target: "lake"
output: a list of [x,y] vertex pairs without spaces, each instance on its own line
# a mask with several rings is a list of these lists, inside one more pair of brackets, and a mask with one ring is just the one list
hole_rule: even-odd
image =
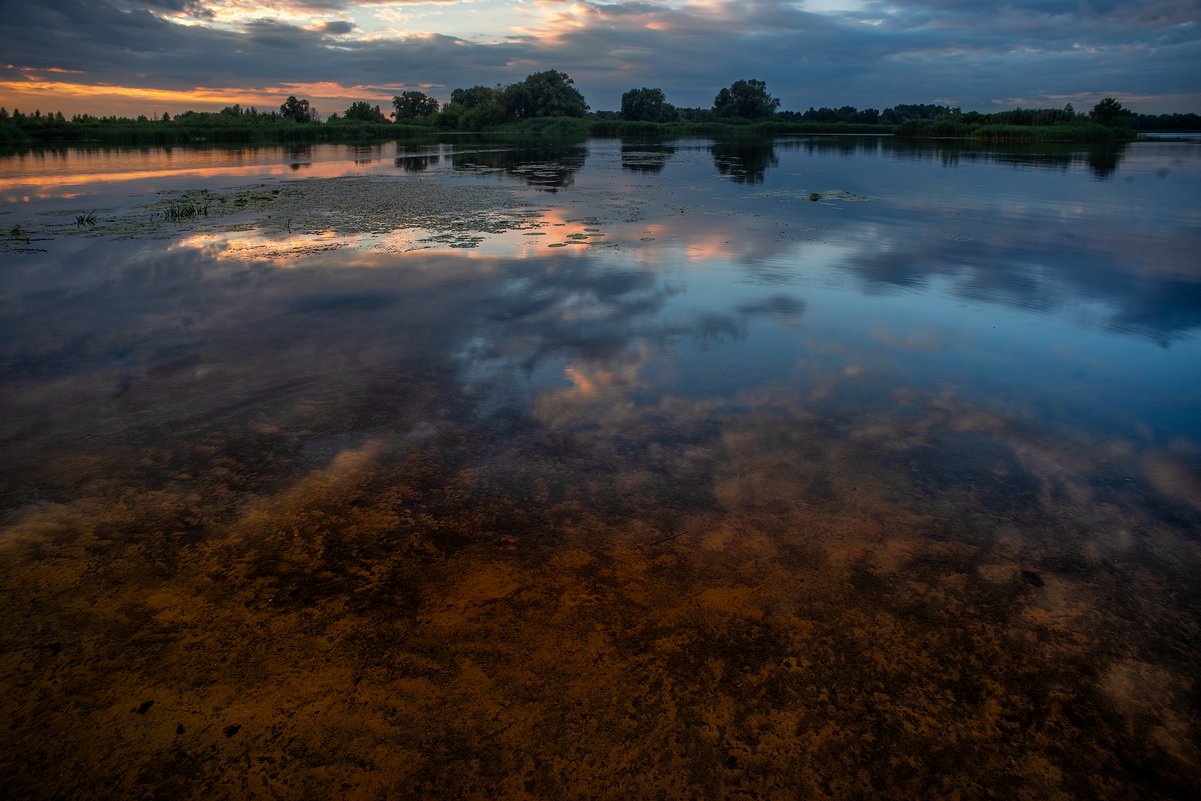
[[985,148],[874,136],[750,140],[522,142],[478,138],[446,143],[244,148],[63,149],[0,155],[0,683],[7,744],[0,750],[0,781],[20,798],[1185,798],[1201,769],[1201,143],[1159,140],[1094,151],[1063,145]]

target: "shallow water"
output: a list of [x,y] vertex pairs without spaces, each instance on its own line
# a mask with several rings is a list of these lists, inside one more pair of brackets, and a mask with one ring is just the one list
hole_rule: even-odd
[[1201,593],[1194,578],[1201,559],[1201,144],[1136,143],[1114,152],[915,146],[873,136],[727,143],[595,141],[539,147],[507,143],[45,152],[0,158],[0,371],[0,678],[7,731],[0,776],[20,797],[661,798],[1186,798],[1201,767]]

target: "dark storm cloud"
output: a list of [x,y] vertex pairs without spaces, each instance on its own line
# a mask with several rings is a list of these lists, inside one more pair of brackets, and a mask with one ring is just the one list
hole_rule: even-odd
[[193,16],[207,18],[213,17],[213,13],[209,9],[205,8],[201,0],[148,0],[141,5],[154,9],[186,13]]
[[12,0],[0,0],[0,13],[18,29],[6,48],[6,61],[19,66],[81,71],[88,81],[123,86],[186,90],[199,86],[274,86],[279,84],[330,81],[347,85],[446,82],[451,86],[484,81],[526,50],[515,45],[471,46],[453,37],[437,36],[400,41],[340,42],[337,50],[326,50],[327,33],[266,19],[250,22],[236,32],[168,23],[145,10],[122,10],[111,3],[70,0],[50,6],[26,6]]
[[[593,99],[594,107],[614,107],[621,91],[637,83],[628,77],[634,70],[667,90],[676,105],[709,105],[717,89],[740,77],[759,77],[790,108],[849,103],[860,106],[945,100],[975,109],[1013,101],[1059,105],[1069,98],[1082,102],[1104,95],[1197,94],[1201,89],[1198,2],[1016,3],[970,8],[959,2],[920,2],[894,6],[877,3],[840,15],[807,13],[790,3],[764,0],[738,5],[737,15],[705,15],[685,10],[655,10],[646,3],[591,6],[604,22],[562,35],[554,49],[565,54],[587,53],[589,58],[574,58],[577,82],[615,100]],[[642,22],[650,14],[664,31],[620,24],[631,16]]]
[[[81,70],[85,82],[185,90],[198,86],[267,87],[328,81],[346,86],[428,86],[444,101],[453,87],[516,80],[537,69],[556,68],[570,73],[595,109],[617,108],[622,91],[642,85],[661,86],[676,105],[709,106],[717,90],[740,78],[762,78],[786,108],[846,104],[881,107],[901,102],[945,102],[986,110],[997,104],[1083,105],[1114,93],[1140,111],[1189,110],[1201,94],[1201,3],[1197,0],[1040,0],[1015,0],[1002,6],[933,0],[898,3],[870,2],[851,12],[818,14],[781,0],[757,0],[725,6],[672,8],[650,2],[580,3],[555,9],[570,18],[549,21],[547,31],[505,36],[486,44],[440,35],[389,40],[356,40],[351,21],[339,19],[310,30],[264,18],[233,30],[170,23],[158,15],[165,11],[208,14],[199,0],[155,0],[137,5],[116,0],[38,4],[0,0],[0,14],[6,21],[6,62],[25,67]],[[355,4],[333,0],[293,0],[289,5],[344,15]]]

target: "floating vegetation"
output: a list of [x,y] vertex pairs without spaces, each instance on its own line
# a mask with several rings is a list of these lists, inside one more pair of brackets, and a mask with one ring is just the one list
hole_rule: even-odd
[[869,196],[853,193],[838,189],[828,189],[822,192],[798,190],[775,190],[756,193],[756,197],[763,197],[784,199],[816,201],[823,200],[835,200],[851,202],[865,202],[877,199]]
[[[490,235],[510,232],[556,240],[546,246],[558,248],[574,245],[614,248],[657,241],[654,236],[628,237],[616,231],[606,235],[605,226],[614,220],[589,214],[560,221],[545,208],[505,188],[478,186],[453,186],[427,179],[344,176],[336,178],[315,178],[238,186],[221,191],[198,189],[161,193],[157,201],[126,213],[118,211],[99,217],[97,211],[73,214],[58,225],[36,230],[56,236],[84,233],[122,238],[156,238],[177,236],[175,225],[184,225],[191,232],[255,232],[266,241],[297,237],[321,237],[320,249],[369,247],[373,251],[408,251],[435,248],[473,248],[481,246]],[[265,248],[255,250],[255,259],[266,252],[277,258],[299,257],[314,250],[308,245]],[[16,251],[28,236],[24,222],[1,240],[6,251]],[[417,236],[393,236],[400,231],[418,231]],[[559,227],[569,228],[556,237],[550,230]],[[797,191],[795,199],[806,199],[810,193]],[[841,192],[837,198],[863,199]],[[672,211],[685,211],[683,206],[671,206]],[[640,214],[626,222],[641,222]],[[627,208],[606,203],[605,208]]]
[[[34,240],[29,230],[23,230],[19,224],[14,224],[7,232],[7,236],[0,240],[1,250],[20,253],[28,253],[45,252],[40,248],[22,247],[31,245]],[[34,226],[34,233],[38,232],[38,226]],[[37,241],[44,241],[40,237]]]
[[849,202],[868,202],[876,199],[872,197],[858,194],[836,189],[830,189],[821,194],[822,199],[828,199],[839,200]]

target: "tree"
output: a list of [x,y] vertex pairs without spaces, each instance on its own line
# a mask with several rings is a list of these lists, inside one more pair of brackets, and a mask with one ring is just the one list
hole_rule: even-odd
[[899,124],[909,120],[936,120],[946,115],[952,111],[949,107],[937,104],[898,104],[881,112],[880,121],[889,124]]
[[665,122],[675,118],[675,108],[666,102],[665,95],[661,89],[644,87],[640,89],[631,89],[623,94],[621,100],[621,118],[627,120],[636,120],[658,122]]
[[478,85],[467,89],[458,88],[452,91],[450,102],[459,105],[466,111],[488,103],[503,103],[503,91],[500,87],[494,88]]
[[529,75],[521,82],[510,85],[504,90],[503,102],[505,110],[510,116],[519,118],[567,116],[583,117],[589,108],[582,94],[574,88],[572,79],[564,73],[553,69]]
[[379,106],[372,107],[370,104],[364,101],[354,101],[346,110],[343,115],[343,119],[362,122],[377,123],[383,123],[388,121],[386,117]]
[[780,100],[769,95],[764,81],[751,79],[735,81],[728,89],[722,88],[714,100],[713,111],[716,117],[758,118],[771,116],[780,105]]
[[481,130],[488,127],[502,124],[508,117],[502,102],[492,101],[477,106],[463,113],[459,121],[458,127],[462,130]]
[[298,100],[295,96],[289,96],[285,102],[280,106],[280,115],[299,123],[314,122],[318,120],[318,112],[307,99]]
[[1106,97],[1096,104],[1088,115],[1093,121],[1109,127],[1125,127],[1131,114],[1129,110],[1125,109],[1119,101],[1112,97]]
[[406,122],[431,116],[437,113],[439,109],[439,104],[437,100],[419,91],[407,91],[393,98],[394,111],[392,115],[397,122]]

